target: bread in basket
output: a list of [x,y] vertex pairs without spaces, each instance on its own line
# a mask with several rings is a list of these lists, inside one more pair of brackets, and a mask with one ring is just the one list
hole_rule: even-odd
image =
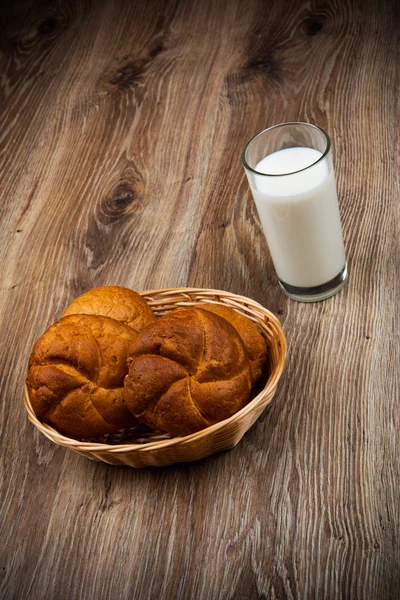
[[231,307],[253,321],[267,341],[269,361],[267,380],[262,382],[262,388],[246,406],[230,417],[196,433],[182,437],[174,437],[139,426],[91,441],[83,441],[64,436],[55,429],[39,420],[32,408],[27,387],[25,387],[25,404],[30,421],[47,437],[53,441],[91,459],[115,465],[126,465],[138,468],[150,466],[167,466],[175,463],[195,461],[215,453],[233,448],[257,419],[273,398],[286,361],[286,341],[280,322],[272,313],[256,302],[248,298],[220,290],[189,288],[177,288],[139,292],[158,317],[176,308],[193,306],[198,307],[205,303]]

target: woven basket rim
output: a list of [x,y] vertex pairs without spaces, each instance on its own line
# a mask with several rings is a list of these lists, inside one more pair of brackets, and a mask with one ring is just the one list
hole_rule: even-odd
[[[74,450],[92,452],[101,451],[116,454],[132,451],[140,453],[144,453],[151,450],[165,448],[178,443],[182,445],[197,441],[223,428],[229,423],[244,417],[270,393],[275,390],[286,364],[287,346],[286,338],[280,321],[274,314],[259,303],[250,298],[222,290],[207,288],[169,288],[148,290],[137,292],[144,297],[156,295],[162,298],[155,302],[161,304],[164,296],[166,301],[171,296],[176,295],[189,296],[186,300],[179,301],[183,303],[187,302],[191,303],[196,302],[196,298],[190,298],[190,294],[218,296],[235,301],[231,304],[239,309],[243,303],[252,309],[257,309],[274,324],[278,334],[281,351],[280,360],[267,380],[263,389],[243,408],[230,417],[192,434],[186,436],[176,437],[140,443],[109,444],[100,442],[86,442],[65,436],[49,425],[39,420],[34,412],[30,401],[29,392],[25,382],[24,387],[24,404],[27,411],[29,420],[47,437],[53,441],[65,447],[73,448]],[[272,395],[266,405],[272,400]]]

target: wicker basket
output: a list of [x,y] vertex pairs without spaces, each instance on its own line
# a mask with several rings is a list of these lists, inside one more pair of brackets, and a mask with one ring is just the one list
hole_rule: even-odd
[[242,409],[231,417],[199,432],[183,437],[172,437],[167,434],[143,428],[131,429],[99,440],[81,441],[64,436],[50,426],[38,420],[31,406],[28,390],[25,385],[25,404],[29,420],[47,437],[57,444],[64,446],[90,459],[104,462],[115,465],[126,465],[137,468],[152,466],[167,466],[175,463],[195,461],[215,453],[233,448],[253,424],[273,398],[285,364],[286,354],[286,340],[280,323],[274,315],[259,304],[249,298],[218,290],[189,288],[146,291],[139,293],[147,300],[157,317],[179,307],[198,305],[202,303],[217,303],[229,306],[256,322],[269,345],[270,374],[262,390]]

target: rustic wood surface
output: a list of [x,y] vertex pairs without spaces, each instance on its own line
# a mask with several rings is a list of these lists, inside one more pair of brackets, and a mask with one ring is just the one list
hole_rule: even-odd
[[[263,598],[400,599],[400,563],[399,258],[400,254],[399,165],[399,10],[397,0],[320,1],[205,0],[201,1],[21,0],[3,3],[0,12],[0,132],[1,380],[0,599],[242,599]],[[23,404],[23,383],[27,361],[34,341],[74,297],[93,286],[113,283],[139,289],[187,286],[220,288],[251,297],[279,315],[289,342],[289,360],[274,401],[234,450],[195,463],[161,469],[136,470],[92,462],[47,440],[27,420]],[[325,302],[309,305],[293,302],[281,294],[240,161],[240,151],[249,137],[271,124],[299,119],[319,124],[331,134],[350,277],[344,291]]]

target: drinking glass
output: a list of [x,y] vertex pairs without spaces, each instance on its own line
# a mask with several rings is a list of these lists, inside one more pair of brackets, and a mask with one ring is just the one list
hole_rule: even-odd
[[248,142],[242,153],[242,160],[277,275],[280,287],[291,299],[307,302],[323,300],[338,292],[345,284],[347,277],[347,263],[343,241],[331,148],[330,138],[324,130],[312,124],[295,122],[276,125],[259,133]]

